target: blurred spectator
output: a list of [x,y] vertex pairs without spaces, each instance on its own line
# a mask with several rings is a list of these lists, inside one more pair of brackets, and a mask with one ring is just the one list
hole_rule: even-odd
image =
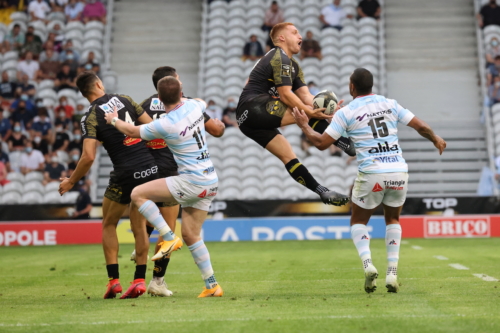
[[33,139],[32,143],[33,149],[39,150],[44,156],[49,154],[49,146],[47,141],[42,139],[41,133],[39,132],[34,132]]
[[43,43],[40,37],[36,34],[35,33],[35,27],[31,24],[29,24],[27,29],[27,33],[33,34],[34,38],[34,41],[43,45]]
[[47,141],[48,142],[52,142],[52,125],[49,117],[46,108],[40,108],[38,111],[38,117],[34,118],[34,123],[32,127],[34,131],[40,132],[42,136],[42,139]]
[[[81,149],[72,149],[70,152],[70,158],[71,162],[68,165],[67,176],[70,177],[76,168],[77,165],[81,155],[80,150]],[[77,184],[75,184],[76,189],[86,184],[86,177],[88,176],[84,175]]]
[[79,128],[81,119],[85,115],[86,111],[85,105],[80,103],[78,103],[75,110],[72,119],[74,129],[75,128]]
[[77,198],[75,207],[75,211],[73,214],[73,218],[78,219],[89,219],[90,217],[89,213],[92,209],[92,204],[91,199],[88,193],[88,187],[85,183],[80,188],[79,190],[80,194]]
[[305,58],[309,57],[313,57],[317,58],[321,60],[322,58],[321,48],[318,42],[319,41],[314,40],[313,38],[313,34],[311,31],[307,31],[306,35],[306,39],[304,39],[301,46],[301,50],[300,59],[302,60]]
[[0,151],[2,151],[6,153],[10,152],[9,151],[8,144],[3,140],[2,139],[1,135],[0,137]]
[[82,12],[85,6],[82,2],[75,0],[70,0],[68,5],[67,3],[64,11],[68,22],[73,21],[81,21],[81,18]]
[[33,149],[31,141],[26,141],[25,144],[24,153],[21,157],[20,167],[23,174],[26,174],[33,171],[44,171],[45,167],[45,160],[41,152],[35,149]]
[[279,7],[277,1],[273,1],[271,4],[270,8],[266,11],[264,20],[264,24],[261,27],[263,31],[270,31],[274,25],[284,22],[284,17],[283,12]]
[[57,76],[57,78],[54,83],[54,88],[57,92],[63,89],[72,89],[76,91],[77,91],[76,84],[76,75],[71,69],[69,64],[68,63],[64,63],[61,70]]
[[2,150],[0,150],[0,162],[4,164],[7,170],[7,172],[10,172],[10,160],[8,154]]
[[34,60],[33,59],[33,54],[31,51],[27,51],[25,55],[25,59],[19,62],[17,67],[18,71],[18,79],[20,82],[21,78],[21,74],[24,73],[28,76],[29,80],[33,80],[36,78],[36,74],[39,69],[39,65],[38,61]]
[[50,0],[50,4],[53,12],[63,12],[65,6],[67,5],[68,1],[69,0]]
[[65,36],[60,24],[55,24],[53,28],[50,33],[56,34],[55,35],[54,39],[55,43],[55,46],[58,47],[62,48],[65,40]]
[[204,111],[212,118],[221,120],[222,118],[222,108],[216,105],[214,101],[213,100],[209,100],[207,107],[208,108]]
[[53,152],[50,157],[50,163],[48,163],[45,167],[44,172],[44,176],[43,185],[45,185],[51,182],[60,181],[60,177],[61,178],[66,176],[66,172],[65,167],[61,164],[59,163],[59,159],[57,153]]
[[[45,61],[49,60],[54,61],[59,61],[60,53],[54,50],[54,48],[53,43],[50,42],[49,44],[49,42],[45,44],[46,46],[44,52],[43,50],[39,57],[39,62],[40,64]],[[50,51],[51,56],[49,57],[47,56],[47,52]]]
[[496,36],[490,39],[489,47],[487,48],[486,55],[486,66],[488,66],[494,63],[494,61],[495,57],[500,55],[500,45],[499,41]]
[[0,112],[0,138],[2,141],[6,141],[10,136],[12,132],[11,125],[9,119],[4,118],[4,113],[1,109]]
[[58,60],[54,60],[54,53],[55,52],[50,49],[44,52],[46,56],[46,60],[40,62],[40,69],[37,74],[37,79],[39,80],[43,80],[47,79],[54,80],[57,78],[57,75],[60,71],[60,63]]
[[28,13],[30,14],[30,18],[32,21],[35,20],[41,20],[45,21],[47,16],[47,15],[51,10],[49,6],[45,1],[41,0],[33,0],[29,3],[28,8]]
[[106,9],[102,2],[95,0],[88,0],[88,1],[83,10],[82,15],[83,22],[86,23],[90,21],[99,21],[105,24],[106,24]]
[[488,87],[494,83],[493,79],[495,78],[493,77],[499,76],[500,72],[500,56],[496,56],[494,59],[494,60],[493,64],[489,65],[487,73],[487,83]]
[[62,151],[67,151],[67,150],[69,143],[69,135],[65,132],[66,128],[66,127],[65,123],[58,122],[55,126],[55,139],[53,145],[52,144],[53,151],[61,150]]
[[484,5],[476,16],[480,27],[483,28],[489,25],[500,25],[500,7],[497,5],[496,0],[490,0],[488,4]]
[[63,110],[58,111],[60,112],[55,113],[56,117],[55,122],[55,127],[59,127],[57,126],[60,125],[64,126],[64,130],[65,130],[70,126],[71,122],[71,118],[67,118],[66,116],[66,112]]
[[26,137],[22,132],[22,127],[20,122],[17,121],[13,123],[13,131],[11,135],[7,140],[7,141],[9,152],[16,151],[24,150]]
[[314,96],[318,94],[320,91],[316,84],[312,81],[310,81],[307,86],[308,86],[308,87],[310,94],[314,95]]
[[381,7],[377,0],[362,0],[357,7],[358,19],[365,17],[372,17],[378,20],[380,17],[381,11]]
[[341,21],[345,18],[353,18],[353,15],[347,15],[343,8],[340,6],[341,0],[334,0],[333,3],[325,7],[321,10],[321,14],[319,18],[323,25],[322,29],[332,27],[338,30],[342,29]]
[[2,162],[0,160],[0,185],[3,186],[9,183],[10,181],[7,179],[7,175],[8,173],[6,165]]
[[490,101],[490,106],[500,102],[500,76],[495,76],[493,80],[493,84],[489,86],[488,90],[488,94]]
[[230,98],[229,97],[227,106],[223,111],[223,116],[222,120],[226,126],[227,127],[238,127],[238,124],[236,118],[236,112],[237,104],[234,98]]
[[11,81],[7,71],[3,71],[2,74],[2,80],[0,84],[0,95],[3,99],[7,100],[11,100],[15,97],[15,93],[17,86],[14,82]]
[[7,35],[5,39],[4,44],[7,48],[8,49],[18,51],[24,46],[25,42],[25,34],[22,32],[19,24],[15,24],[12,29]]
[[71,119],[73,115],[74,109],[71,105],[68,104],[68,101],[66,96],[61,96],[59,99],[59,103],[54,110],[55,114],[59,117],[63,116],[68,119]]
[[20,77],[20,81],[17,86],[16,90],[16,94],[17,93],[22,96],[24,94],[28,95],[28,99],[32,99],[36,93],[36,89],[34,85],[29,82],[29,78],[27,74],[21,72]]
[[73,130],[72,135],[73,133],[73,140],[69,143],[67,151],[73,152],[76,150],[78,150],[78,157],[80,156],[80,152],[79,152],[82,148],[82,140],[81,131],[79,127],[75,127]]
[[242,60],[245,61],[248,59],[254,61],[260,58],[264,55],[264,52],[262,46],[258,40],[256,35],[251,35],[250,37],[250,41],[246,43],[244,47],[243,52]]
[[72,40],[67,40],[62,51],[61,51],[59,55],[59,59],[62,63],[63,62],[70,60],[74,60],[77,62],[81,61],[80,60],[80,54],[73,48],[73,44]]
[[[45,45],[49,45],[47,44],[53,45],[53,47],[54,51],[59,53],[62,51],[63,45],[62,43],[58,43],[56,40],[57,35],[55,33],[51,32],[48,35]],[[49,47],[45,47],[46,49]]]
[[[33,119],[35,115],[35,109],[30,100],[23,100],[16,101],[11,105],[15,105],[15,109],[11,114],[10,118],[12,122],[19,122],[21,125],[21,129],[22,127],[26,128]],[[30,104],[30,109],[26,108],[28,103]],[[27,95],[22,95],[25,96]]]

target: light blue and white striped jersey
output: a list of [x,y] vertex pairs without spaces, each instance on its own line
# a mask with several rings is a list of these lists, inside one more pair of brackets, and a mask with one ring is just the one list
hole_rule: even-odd
[[208,185],[216,183],[218,179],[215,169],[210,159],[205,135],[204,118],[203,112],[206,107],[205,103],[193,99],[189,99],[178,105],[176,108],[150,123],[140,126],[140,134],[142,139],[149,141],[158,138],[164,139],[172,152],[177,163],[180,176],[192,183],[198,185]]
[[372,94],[355,98],[351,103],[336,112],[330,125],[325,131],[328,135],[337,140],[345,131],[355,144],[359,172],[366,173],[408,172],[408,167],[402,155],[402,150],[398,142],[397,129],[398,122],[406,125],[413,119],[414,114],[400,105],[395,100],[379,95]]

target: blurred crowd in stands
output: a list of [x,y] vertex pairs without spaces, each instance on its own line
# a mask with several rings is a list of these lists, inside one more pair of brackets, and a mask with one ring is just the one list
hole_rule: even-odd
[[[100,65],[94,52],[86,52],[85,57],[74,47],[72,39],[66,37],[62,24],[77,22],[84,24],[95,21],[106,24],[106,8],[100,0],[30,0],[5,0],[0,2],[0,24],[8,27],[6,34],[0,36],[0,56],[3,60],[0,87],[0,184],[7,184],[6,174],[10,172],[19,172],[26,174],[32,171],[38,171],[44,174],[43,184],[56,181],[60,178],[71,174],[75,168],[80,156],[82,139],[79,123],[85,112],[88,104],[77,92],[75,79],[80,71],[91,70],[100,74]],[[47,106],[43,97],[38,94],[42,87],[55,90],[52,95],[56,102]],[[25,15],[26,22],[12,21],[12,16],[19,14]],[[7,57],[18,63],[7,65]]]

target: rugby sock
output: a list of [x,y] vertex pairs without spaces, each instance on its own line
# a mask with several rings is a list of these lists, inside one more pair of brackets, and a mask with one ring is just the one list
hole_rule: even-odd
[[397,275],[397,269],[399,257],[399,253],[401,240],[402,236],[402,230],[400,224],[390,224],[386,226],[386,234],[385,239],[386,243],[388,266],[387,275],[392,274]]
[[150,200],[149,200],[139,207],[139,211],[147,220],[149,222],[157,229],[162,237],[164,241],[170,241],[174,239],[175,235],[171,229],[168,226],[161,214],[157,206]]
[[364,269],[367,269],[368,265],[372,263],[371,256],[371,252],[369,247],[370,243],[370,237],[366,225],[360,224],[355,224],[351,226],[351,236],[355,246],[356,246],[359,255],[363,264]]
[[329,125],[329,123],[324,119],[310,119],[309,122],[309,126],[315,131],[319,133],[323,133]]
[[106,265],[107,273],[108,273],[108,277],[110,281],[114,279],[119,279],[119,265],[117,264],[113,264],[109,265]]
[[298,159],[293,159],[285,165],[286,168],[290,175],[295,181],[311,190],[312,191],[318,194],[329,191],[327,188],[319,184],[309,172],[307,168],[301,163],[300,163]]
[[146,271],[147,265],[136,265],[136,268],[134,276],[134,280],[139,279],[145,279],[146,273]]
[[213,269],[211,264],[210,257],[208,250],[202,239],[194,244],[188,247],[192,255],[195,262],[200,270],[203,280],[204,278],[205,284],[207,289],[211,289],[218,285],[214,275]]
[[166,270],[170,260],[170,257],[166,257],[168,258],[163,258],[155,261],[153,272],[153,277],[156,278],[162,278],[165,276]]
[[150,237],[154,230],[154,227],[147,225],[146,224],[146,228],[147,232],[149,238]]

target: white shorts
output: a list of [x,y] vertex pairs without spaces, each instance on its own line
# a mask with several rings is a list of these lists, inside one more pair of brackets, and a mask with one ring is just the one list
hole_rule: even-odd
[[382,203],[391,207],[398,207],[403,205],[405,201],[408,188],[408,173],[404,172],[384,173],[363,173],[359,172],[354,184],[351,201],[362,208],[367,209],[374,209]]
[[198,185],[191,183],[180,176],[175,176],[166,178],[165,177],[167,186],[172,195],[179,204],[183,207],[193,207],[204,211],[208,211],[211,203],[218,191],[218,182],[208,185]]

